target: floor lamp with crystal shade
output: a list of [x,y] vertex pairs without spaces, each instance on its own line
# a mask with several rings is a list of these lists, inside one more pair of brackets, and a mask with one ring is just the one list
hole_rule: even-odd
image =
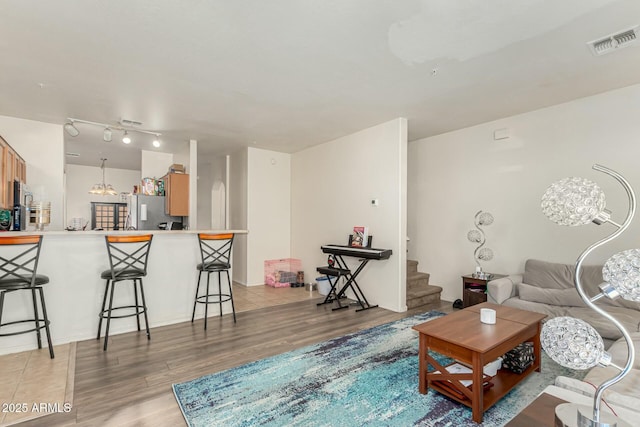
[[491,275],[483,272],[480,261],[490,261],[493,257],[493,252],[490,248],[482,247],[486,244],[486,239],[484,231],[482,227],[491,225],[494,221],[494,218],[491,213],[480,210],[475,214],[474,223],[477,230],[472,230],[467,233],[468,240],[473,243],[478,243],[478,245],[474,251],[474,258],[477,264],[476,271],[472,276],[484,279],[489,279]]
[[621,332],[627,344],[628,354],[626,365],[620,367],[611,362],[611,357],[604,349],[603,340],[593,327],[582,320],[569,317],[558,317],[545,322],[541,332],[541,344],[546,353],[560,365],[573,369],[588,369],[597,365],[616,367],[621,372],[597,387],[592,407],[564,403],[556,407],[556,422],[560,421],[564,426],[605,427],[632,427],[628,423],[607,413],[600,413],[601,398],[606,389],[624,378],[632,368],[635,357],[633,343],[629,333],[621,323],[610,314],[593,303],[601,298],[622,298],[640,303],[640,250],[632,249],[613,255],[605,264],[602,271],[605,282],[600,285],[601,292],[594,296],[588,295],[583,288],[579,274],[584,260],[592,251],[616,238],[628,228],[635,214],[636,202],[634,191],[626,180],[615,171],[596,164],[593,169],[611,176],[621,184],[627,193],[629,206],[626,219],[621,225],[611,220],[611,212],[606,209],[605,196],[597,184],[587,179],[574,177],[563,179],[551,185],[543,195],[541,205],[544,214],[553,221],[561,225],[575,226],[593,223],[599,225],[607,223],[615,228],[614,232],[585,249],[575,262],[574,281],[578,293],[586,305],[613,323]]

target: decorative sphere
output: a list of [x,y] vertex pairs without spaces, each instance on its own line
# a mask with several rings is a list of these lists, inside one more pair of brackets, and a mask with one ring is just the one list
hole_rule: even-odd
[[483,212],[479,215],[478,220],[478,224],[486,226],[490,225],[494,222],[494,218],[491,213],[485,212]]
[[545,351],[554,361],[563,366],[571,369],[584,370],[596,366],[604,354],[604,344],[602,339],[592,326],[582,320],[570,317],[556,317],[547,321],[543,326],[540,337],[542,347]]
[[494,256],[493,251],[489,248],[483,248],[478,251],[477,258],[480,260],[485,261],[489,261],[494,258],[492,257]]
[[493,215],[492,215],[488,212],[482,212],[478,218],[478,225],[489,225],[493,224]]
[[611,285],[619,293],[622,298],[633,301],[640,302],[640,249],[630,249],[616,254],[609,258],[603,267],[603,279]]
[[468,232],[467,237],[469,241],[473,242],[478,243],[482,241],[482,234],[477,230],[472,230]]
[[589,224],[595,218],[606,208],[605,195],[598,185],[587,179],[576,177],[571,177],[560,180],[550,185],[542,196],[541,205],[543,213],[551,220],[561,225],[573,226]]

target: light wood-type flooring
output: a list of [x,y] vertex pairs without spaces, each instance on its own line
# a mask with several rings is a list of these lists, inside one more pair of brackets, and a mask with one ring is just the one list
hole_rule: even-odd
[[429,310],[451,312],[451,303],[447,302],[417,308],[405,313],[397,313],[378,308],[356,313],[354,307],[333,312],[330,305],[316,307],[323,297],[300,288],[279,288],[234,286],[234,291],[237,313],[237,324],[233,323],[232,315],[208,318],[208,331],[203,331],[203,319],[151,329],[151,341],[147,340],[144,333],[133,332],[112,336],[107,353],[102,351],[102,341],[89,340],[76,343],[75,378],[72,384],[74,394],[71,410],[23,422],[19,426],[186,426],[183,417],[173,395],[171,385],[332,338]]

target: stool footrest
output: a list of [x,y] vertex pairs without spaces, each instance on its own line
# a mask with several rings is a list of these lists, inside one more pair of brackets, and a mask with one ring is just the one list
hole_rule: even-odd
[[[209,295],[204,295],[196,297],[196,302],[205,304],[220,303],[224,302],[231,301],[232,297],[228,294],[207,294]],[[207,301],[207,297],[210,298],[214,297],[217,299]]]
[[[109,318],[107,317],[116,318],[123,318],[137,316],[141,315],[147,311],[145,307],[141,305],[132,305],[128,306],[113,307],[109,311],[109,309],[99,312],[99,317],[104,318]],[[128,314],[121,315],[117,315],[109,314],[117,310],[121,310],[124,309],[135,309],[135,312]]]
[[[0,333],[0,337],[5,336],[13,336],[36,331],[45,328],[50,325],[50,321],[43,319],[38,319],[37,318],[38,323],[42,323],[42,325],[36,328],[36,327],[27,330],[23,330],[15,332],[5,333]],[[36,319],[25,319],[27,320],[22,320],[9,322],[0,324],[0,328],[10,325],[18,324],[23,323],[35,323]]]
[[324,274],[328,276],[337,277],[346,276],[351,274],[351,271],[348,269],[343,269],[334,267],[330,267],[329,266],[325,267],[319,267],[317,268],[317,272]]

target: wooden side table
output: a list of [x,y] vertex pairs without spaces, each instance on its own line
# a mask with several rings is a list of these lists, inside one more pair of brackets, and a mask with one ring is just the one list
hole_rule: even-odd
[[499,278],[506,277],[506,275],[498,274],[492,274],[490,279],[482,279],[474,277],[471,274],[462,276],[463,286],[463,308],[464,308],[487,301],[486,291],[488,282]]
[[528,427],[532,426],[547,427],[555,427],[555,410],[556,406],[562,403],[566,403],[566,401],[546,393],[543,393],[530,404],[526,407],[510,421],[506,425],[506,427]]

